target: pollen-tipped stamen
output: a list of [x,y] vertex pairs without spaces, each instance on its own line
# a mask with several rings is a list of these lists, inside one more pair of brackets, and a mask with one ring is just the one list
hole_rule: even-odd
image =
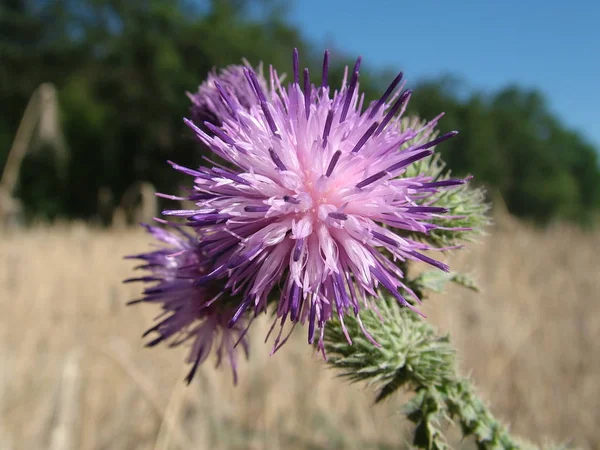
[[405,212],[412,213],[445,213],[449,211],[448,208],[431,206],[416,206],[414,207],[407,207]]
[[358,152],[364,145],[367,141],[373,134],[379,125],[379,122],[374,122],[359,140],[352,150],[351,152],[354,153]]
[[228,327],[231,328],[233,327],[246,310],[247,310],[251,303],[251,298],[249,297],[242,302],[228,323]]
[[184,167],[169,160],[169,161],[166,162],[169,164],[176,170],[191,176],[193,177],[204,178],[206,177],[206,175],[198,171]]
[[412,90],[406,89],[400,96],[386,115],[376,131],[376,134],[380,134],[391,120],[393,117],[408,100],[412,94]]
[[316,317],[316,309],[317,303],[315,298],[313,296],[311,303],[311,307],[309,315],[309,322],[308,339],[308,343],[312,345],[314,338],[315,325]]
[[290,297],[290,318],[292,322],[296,322],[300,311],[301,306],[300,297],[300,287],[293,281],[291,286],[289,295]]
[[444,141],[457,135],[459,131],[451,131],[423,145],[416,148],[415,150],[420,149],[427,149],[435,146]]
[[445,264],[441,262],[420,253],[416,251],[409,252],[409,254],[413,256],[413,257],[433,266],[438,268],[446,272],[449,272],[449,267]]
[[466,184],[468,182],[463,179],[447,179],[449,180],[444,180],[424,183],[417,188],[422,189],[432,189],[446,187],[452,187]]
[[332,173],[341,155],[341,150],[337,150],[332,157],[329,164],[325,175],[328,177],[331,176]]
[[212,280],[217,278],[223,274],[226,270],[226,268],[223,264],[206,275],[203,276],[197,279],[195,283],[194,282],[195,286],[200,286]]
[[257,78],[256,73],[252,70],[244,68],[244,73],[248,81],[253,88],[265,117],[268,125],[275,136],[278,136],[277,133],[278,130],[272,115],[268,107],[268,103],[267,99]]
[[270,111],[268,108],[268,104],[266,101],[260,103],[262,109],[265,116],[265,118],[272,132],[275,136],[278,136],[277,131],[278,133],[278,130]]
[[327,115],[325,124],[323,132],[322,140],[323,140],[322,146],[324,149],[327,145],[328,138],[331,128],[334,114],[334,110],[329,110],[328,114]]
[[237,108],[229,95],[218,81],[214,82],[216,88],[220,95],[223,101],[227,106],[234,117],[237,118]]
[[324,54],[323,60],[322,77],[321,87],[326,88],[328,85],[328,79],[329,61],[329,57],[330,55],[328,50],[326,50]]
[[294,47],[293,54],[293,65],[294,83],[298,85],[299,85],[299,58],[298,49]]
[[339,123],[342,123],[346,118],[352,98],[354,94],[355,89],[356,89],[359,77],[359,71],[362,59],[363,58],[359,57],[356,62],[354,68],[352,77],[346,95],[343,106],[342,113],[341,112]]
[[338,212],[331,212],[330,214],[329,212],[329,217],[339,220],[347,220],[348,218],[348,216],[346,214]]
[[220,168],[215,166],[212,170],[214,173],[221,177],[229,179],[238,183],[246,185],[250,185],[252,183],[250,183],[246,180],[242,178],[238,175],[225,169]]
[[411,164],[417,161],[429,156],[434,153],[430,150],[427,150],[420,152],[411,156],[392,165],[385,170],[390,173],[394,172]]
[[304,80],[304,97],[305,111],[306,119],[308,120],[310,113],[310,102],[311,90],[309,73],[309,69],[305,68],[303,72]]
[[295,204],[299,204],[300,202],[299,200],[293,197],[286,195],[283,198],[284,201],[288,203]]
[[374,238],[382,242],[392,246],[397,247],[399,246],[399,243],[395,240],[383,234],[376,231],[372,231],[371,233]]
[[287,170],[286,166],[285,165],[280,158],[275,152],[273,148],[269,148],[269,154],[272,160],[276,166],[279,170],[283,171]]
[[245,212],[251,212],[258,213],[267,212],[270,208],[271,207],[267,205],[255,206],[249,205],[251,206],[245,206],[244,209]]
[[384,104],[400,82],[402,80],[403,74],[401,71],[392,82],[384,93],[377,102],[376,104],[369,114],[369,118],[372,119],[376,114],[383,104]]
[[305,239],[303,238],[299,238],[301,239],[297,239],[294,245],[293,256],[292,254],[293,260],[295,262],[299,261],[304,245]]
[[385,176],[386,176],[387,172],[385,171],[381,171],[363,180],[356,185],[356,187],[360,189],[369,185],[376,181],[377,181]]
[[234,145],[235,141],[222,130],[222,129],[207,121],[205,121],[204,124],[208,129],[214,135],[219,138],[224,142],[225,142],[230,145]]

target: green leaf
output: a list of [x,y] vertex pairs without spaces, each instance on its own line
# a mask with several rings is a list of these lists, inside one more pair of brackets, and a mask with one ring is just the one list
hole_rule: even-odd
[[418,275],[415,279],[411,280],[411,284],[417,286],[420,290],[427,289],[437,293],[441,293],[444,292],[445,287],[448,282],[454,283],[471,290],[478,292],[480,291],[474,280],[469,275],[458,272],[450,272],[448,273],[437,270],[435,271],[427,271]]

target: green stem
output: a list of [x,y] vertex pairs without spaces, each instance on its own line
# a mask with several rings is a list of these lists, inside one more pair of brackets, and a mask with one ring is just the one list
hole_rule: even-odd
[[340,322],[333,322],[325,331],[325,344],[329,364],[343,371],[342,375],[353,381],[364,380],[379,387],[377,402],[389,396],[401,387],[408,387],[415,395],[404,408],[407,418],[416,425],[412,444],[419,448],[439,450],[450,448],[442,432],[451,421],[459,423],[464,436],[474,436],[479,449],[529,449],[535,447],[512,438],[506,427],[497,420],[476,393],[471,381],[458,375],[454,349],[451,345],[448,336],[439,336],[430,324],[406,308],[400,308],[394,299],[382,298],[378,305],[384,319],[382,323],[374,312],[368,311],[361,314],[363,324],[382,347],[378,348],[362,335],[358,321],[352,318],[346,320],[346,326],[354,341],[352,345],[347,343]]
[[473,436],[478,448],[482,450],[515,449],[535,448],[529,445],[519,442],[509,434],[508,430],[495,418],[487,407],[475,393],[471,381],[464,379],[448,380],[443,386],[420,386],[415,389],[416,395],[404,408],[407,416],[416,426],[413,444],[419,448],[434,449],[446,449],[448,446],[440,426],[445,419],[450,419],[459,423],[464,437]]

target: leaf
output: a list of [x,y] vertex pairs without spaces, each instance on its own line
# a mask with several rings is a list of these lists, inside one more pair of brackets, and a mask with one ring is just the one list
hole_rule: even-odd
[[413,280],[413,283],[420,289],[427,289],[437,293],[441,293],[444,292],[445,287],[448,282],[452,282],[468,289],[478,292],[480,291],[474,280],[469,275],[458,272],[452,272],[448,273],[440,271],[427,271],[422,273]]

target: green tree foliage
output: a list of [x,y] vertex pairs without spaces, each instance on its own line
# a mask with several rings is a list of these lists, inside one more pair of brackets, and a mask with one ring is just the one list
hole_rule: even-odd
[[[0,0],[0,114],[0,165],[3,165],[29,97],[42,82],[52,82],[58,88],[63,129],[70,153],[66,177],[58,178],[47,155],[29,155],[22,166],[19,194],[29,212],[39,216],[91,217],[96,213],[98,189],[107,187],[117,201],[135,180],[148,180],[163,192],[176,193],[180,177],[166,165],[166,159],[193,166],[199,164],[202,150],[181,122],[190,107],[185,91],[194,91],[212,68],[240,62],[243,56],[253,64],[272,63],[281,72],[291,73],[291,47],[300,47],[303,65],[311,67],[314,82],[319,81],[321,49],[314,49],[286,19],[286,2],[275,0],[215,0],[204,2],[185,0]],[[456,82],[442,79],[420,84],[410,109],[430,119],[443,109],[447,114],[441,127],[460,130],[462,134],[440,148],[449,167],[460,173],[472,172],[480,181],[499,190],[513,213],[542,222],[557,217],[581,221],[589,220],[600,205],[600,175],[595,149],[555,119],[548,111],[540,94],[512,87],[490,97],[474,94],[465,100],[456,96]],[[361,72],[361,88],[367,92],[367,100],[375,99],[392,77],[369,66],[366,56],[367,69]],[[336,51],[330,81],[333,86],[341,81],[343,66],[355,62]]]
[[464,99],[453,93],[460,92],[457,80],[442,78],[422,83],[415,88],[418,93],[411,101],[410,110],[425,117],[433,117],[441,110],[447,113],[441,124],[442,129],[458,129],[462,133],[441,148],[443,158],[457,174],[473,173],[478,181],[501,194],[512,213],[540,224],[557,219],[570,220],[589,225],[597,216],[600,205],[600,170],[597,151],[578,134],[568,129],[552,115],[540,93],[511,86],[491,95],[474,93]]

